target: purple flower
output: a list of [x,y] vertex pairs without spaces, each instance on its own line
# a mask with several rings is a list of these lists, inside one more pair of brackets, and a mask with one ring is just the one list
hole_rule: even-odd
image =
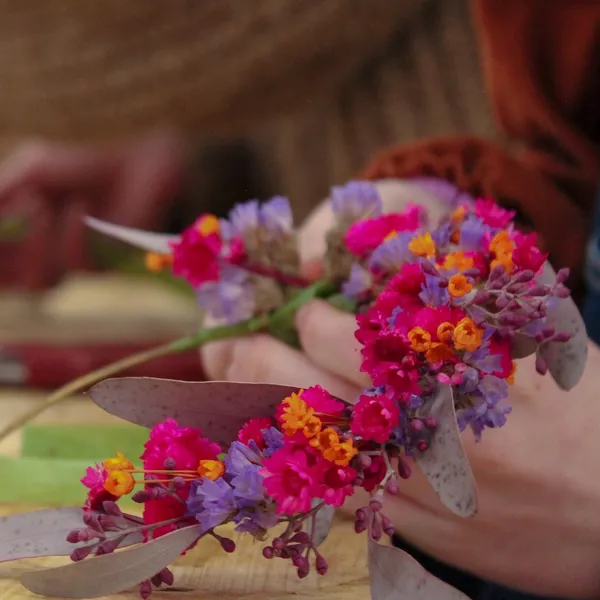
[[281,431],[274,427],[270,427],[261,431],[266,446],[263,452],[264,456],[268,458],[274,454],[278,450],[283,447],[284,443],[284,436]]
[[422,290],[419,295],[419,298],[428,306],[436,307],[441,306],[445,306],[449,301],[449,293],[446,287],[440,287],[440,278],[435,275],[425,274],[425,280],[422,286]]
[[446,180],[432,177],[419,177],[417,178],[410,178],[410,182],[416,184],[425,191],[429,192],[438,198],[448,203],[449,208],[453,209],[463,204],[470,205],[474,205],[474,198],[469,194],[460,190],[457,186]]
[[192,482],[190,492],[187,501],[187,506],[188,512],[196,518],[200,524],[203,533],[223,523],[232,517],[236,510],[233,488],[222,478],[213,481],[205,478],[205,479]]
[[276,196],[264,204],[260,208],[260,224],[264,226],[266,230],[274,234],[290,234],[293,229],[293,217],[291,208],[288,199],[282,196]]
[[460,241],[461,249],[465,251],[481,251],[485,250],[485,236],[486,232],[489,232],[489,228],[485,225],[482,220],[470,214],[461,225],[460,234]]
[[355,263],[352,265],[348,280],[342,284],[342,291],[344,295],[353,300],[360,300],[369,292],[373,283],[373,277],[371,273],[363,267]]
[[206,282],[197,289],[197,298],[199,306],[209,314],[213,319],[225,321],[229,324],[234,324],[248,319],[253,316],[255,308],[255,302],[254,287],[247,273],[242,269],[229,265],[224,265],[221,271],[220,280],[215,282]]
[[261,502],[264,498],[263,478],[258,471],[262,466],[249,464],[231,480],[231,484],[234,489],[234,496],[240,506],[249,506]]
[[227,475],[237,475],[244,471],[247,467],[259,464],[261,464],[261,458],[258,453],[254,451],[244,444],[238,441],[234,441],[230,446],[224,461]]
[[432,231],[432,237],[434,241],[437,248],[443,248],[449,245],[452,232],[452,227],[450,223],[446,223],[441,225],[436,229]]
[[331,203],[332,209],[335,215],[353,221],[380,216],[382,212],[382,201],[376,186],[368,182],[356,181],[351,181],[345,185],[333,187],[331,191]]
[[249,230],[258,228],[260,221],[260,206],[258,200],[253,200],[248,202],[238,204],[229,212],[229,220],[231,224],[232,232],[235,234],[240,235]]
[[380,244],[373,252],[369,261],[369,268],[380,269],[390,272],[398,271],[403,263],[413,260],[412,254],[407,247],[415,234],[414,232],[400,232],[399,234],[388,240]]
[[458,387],[460,392],[466,394],[473,392],[476,389],[479,382],[479,374],[476,368],[471,367],[467,367],[462,374],[462,381]]
[[493,406],[508,396],[508,383],[504,380],[498,377],[491,375],[486,375],[479,381],[478,389],[483,396],[491,406]]

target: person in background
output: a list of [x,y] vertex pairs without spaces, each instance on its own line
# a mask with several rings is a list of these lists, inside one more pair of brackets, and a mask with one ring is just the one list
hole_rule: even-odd
[[[458,135],[424,139],[382,150],[360,175],[368,179],[431,177],[438,182],[448,181],[475,196],[490,196],[503,205],[517,210],[520,227],[537,230],[554,266],[572,268],[571,285],[579,302],[587,301],[583,274],[587,263],[591,291],[585,311],[593,335],[598,317],[594,307],[594,240],[586,254],[600,172],[600,78],[600,3],[566,0],[473,0],[474,28],[478,35],[488,95],[503,140]],[[600,351],[590,343],[590,365],[573,399],[558,391],[550,380],[517,376],[510,427],[489,436],[481,446],[466,442],[481,493],[481,511],[474,519],[459,520],[441,510],[431,492],[416,476],[405,485],[400,496],[390,501],[398,533],[397,544],[411,551],[431,572],[476,600],[519,600],[541,598],[592,598],[600,596],[600,484],[596,475],[600,453],[600,405],[596,400],[596,371],[600,366]],[[259,380],[304,385],[326,383],[333,393],[351,397],[362,384],[350,374],[359,374],[352,318],[318,302],[305,306],[296,319],[303,351],[292,350],[267,337],[226,341],[203,349],[204,367],[217,379]],[[40,168],[49,157],[41,153],[24,166],[15,159],[7,164],[20,175],[18,189],[42,190],[65,175],[57,166]],[[382,141],[374,132],[382,127],[376,117],[394,112],[395,104],[383,105],[374,92],[363,119],[357,140]],[[427,69],[423,89],[429,85],[442,41],[434,38],[430,47],[421,46],[419,57]],[[328,215],[320,208],[305,226],[304,239],[311,240]],[[433,91],[450,107],[472,96],[459,96],[436,84]],[[384,60],[374,61],[389,80],[389,49]],[[0,173],[0,204],[6,195],[6,174]],[[102,171],[111,183],[122,169]],[[441,10],[462,2],[429,3]],[[72,163],[86,152],[70,149]],[[82,172],[95,172],[89,163]]]

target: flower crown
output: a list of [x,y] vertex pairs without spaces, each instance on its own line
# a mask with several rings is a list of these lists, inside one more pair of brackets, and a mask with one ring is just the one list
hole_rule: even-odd
[[[256,201],[236,207],[225,221],[205,214],[179,237],[151,234],[90,220],[91,226],[148,250],[147,263],[152,269],[168,268],[195,287],[202,308],[225,324],[172,347],[179,349],[222,336],[266,330],[294,344],[293,311],[315,295],[356,314],[356,337],[362,347],[362,369],[373,383],[356,398],[340,400],[318,386],[296,389],[277,385],[211,382],[190,383],[142,378],[109,379],[95,385],[88,394],[101,408],[124,419],[151,428],[139,468],[121,453],[89,468],[82,482],[89,490],[83,509],[53,509],[7,519],[1,526],[7,533],[18,524],[22,541],[2,559],[69,553],[74,563],[57,569],[27,572],[21,579],[25,586],[40,594],[76,597],[114,593],[138,585],[143,599],[156,587],[173,585],[170,563],[210,535],[228,552],[235,551],[235,543],[218,529],[233,522],[236,531],[260,541],[264,558],[289,560],[302,579],[313,569],[323,576],[329,567],[319,548],[329,529],[334,511],[361,488],[370,498],[356,513],[355,530],[368,536],[372,594],[376,600],[397,593],[430,600],[463,597],[431,576],[406,553],[378,542],[395,531],[386,511],[386,496],[398,494],[415,466],[422,471],[446,508],[465,518],[477,512],[477,489],[461,440],[461,431],[470,428],[478,441],[486,428],[503,427],[511,410],[507,400],[518,360],[535,353],[538,373],[550,373],[563,389],[574,387],[583,372],[588,345],[584,326],[566,287],[567,271],[553,272],[536,243],[536,234],[521,234],[511,222],[514,214],[485,199],[451,205],[446,215],[432,228],[422,207],[409,206],[401,213],[384,214],[377,185],[353,182],[332,192],[334,224],[328,233],[323,280],[308,282],[301,277],[296,237],[287,200],[278,197],[261,206]],[[142,517],[122,512],[117,501],[127,494],[143,506]],[[422,592],[411,592],[417,579]]]

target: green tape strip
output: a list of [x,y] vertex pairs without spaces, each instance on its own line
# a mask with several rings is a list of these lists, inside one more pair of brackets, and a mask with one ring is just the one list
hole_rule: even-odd
[[130,425],[92,425],[34,424],[24,427],[22,434],[22,457],[57,459],[85,459],[91,462],[100,461],[115,455],[116,451],[120,451],[133,461],[137,460],[143,451],[143,446],[148,438],[148,430],[142,427]]
[[[73,460],[38,458],[17,458],[0,456],[0,481],[4,482],[0,487],[0,503],[45,506],[80,505],[84,502],[86,495],[86,488],[79,482],[90,464],[88,460]],[[123,508],[137,506],[128,498],[123,498],[120,502]]]

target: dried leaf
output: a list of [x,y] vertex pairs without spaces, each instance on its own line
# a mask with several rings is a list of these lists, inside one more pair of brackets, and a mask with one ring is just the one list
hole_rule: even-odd
[[381,545],[369,538],[369,563],[371,596],[372,600],[394,600],[398,599],[407,600],[468,600],[467,596],[438,579],[426,571],[417,561],[404,551],[394,547]]
[[[71,507],[62,507],[11,515],[0,518],[0,562],[9,561],[25,558],[48,556],[67,556],[76,548],[87,544],[74,544],[66,541],[66,537],[71,530],[84,527],[82,519],[83,512],[81,508]],[[127,546],[138,543],[143,540],[143,536],[139,533],[130,535],[122,542],[121,547]]]
[[478,506],[476,485],[470,465],[462,444],[455,411],[453,393],[450,386],[442,385],[431,406],[429,414],[437,419],[438,425],[431,440],[430,446],[426,451],[415,456],[416,462],[438,495],[443,505],[458,515],[464,517],[472,516],[477,512]]
[[539,345],[533,337],[518,333],[517,333],[511,344],[511,355],[512,359],[520,359],[525,358],[535,353]]
[[[549,313],[549,321],[557,332],[568,332],[572,334],[572,338],[566,343],[545,343],[538,350],[538,354],[543,358],[547,365],[550,373],[560,388],[568,391],[578,383],[585,369],[588,351],[588,337],[584,321],[577,307],[571,297],[557,299],[556,305]],[[540,284],[553,285],[556,279],[556,274],[550,264],[546,262],[542,273],[537,279]]]
[[94,402],[104,410],[125,420],[142,426],[151,427],[169,418],[175,419],[180,426],[199,427],[203,435],[226,446],[236,439],[238,431],[249,419],[274,416],[276,406],[298,388],[273,384],[225,382],[187,382],[162,379],[133,377],[108,379],[92,387],[88,392]]
[[[330,531],[335,513],[335,507],[329,505],[325,505],[319,510],[313,518],[309,520],[308,526],[312,535],[312,539],[315,546],[316,547],[320,546],[328,536]],[[321,500],[313,501],[313,505],[317,502]]]
[[104,221],[91,217],[86,217],[85,222],[89,227],[101,233],[146,251],[167,254],[171,252],[170,243],[178,240],[179,236],[150,232],[138,229],[121,226]]
[[41,595],[68,598],[93,598],[123,592],[150,578],[177,559],[181,553],[191,546],[199,537],[199,525],[194,525],[173,532],[151,541],[123,551],[92,558],[55,568],[23,573],[21,582],[28,590]]

